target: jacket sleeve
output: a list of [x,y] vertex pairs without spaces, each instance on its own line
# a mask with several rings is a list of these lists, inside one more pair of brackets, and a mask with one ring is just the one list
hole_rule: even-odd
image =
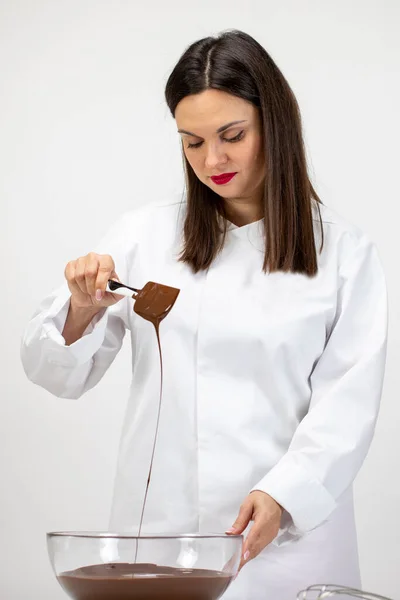
[[288,450],[281,459],[253,489],[266,492],[284,508],[281,530],[273,543],[280,545],[291,541],[322,524],[334,510],[340,497],[353,482],[367,454],[373,435],[378,414],[385,367],[387,332],[387,301],[385,279],[375,246],[363,236],[339,270],[339,283],[337,312],[326,346],[310,377],[311,399],[308,413],[297,427]]
[[[66,282],[46,297],[37,309],[30,320],[22,337],[21,346],[21,356],[23,367],[28,378],[34,383],[39,385],[58,397],[77,399],[99,382],[121,348],[127,324],[127,312],[130,300],[126,297],[116,304],[98,313],[91,322],[80,339],[69,346],[66,345],[62,333],[68,312],[70,301],[69,289]],[[127,263],[130,218],[128,212],[114,224],[95,249],[98,254],[110,254],[114,260],[117,274],[122,281],[127,281],[128,272]]]

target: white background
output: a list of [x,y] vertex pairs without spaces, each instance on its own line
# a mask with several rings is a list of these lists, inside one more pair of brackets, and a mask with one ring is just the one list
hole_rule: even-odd
[[181,53],[193,41],[228,28],[238,28],[252,35],[270,52],[295,92],[302,112],[312,177],[322,201],[362,228],[376,241],[387,276],[391,311],[388,362],[381,415],[373,446],[355,486],[363,587],[400,599],[400,525],[398,360],[400,356],[398,190],[399,137],[400,4],[396,0],[276,1],[154,1],[150,2],[90,0],[0,0],[0,184],[2,224],[2,264],[0,450],[0,597],[5,600],[57,600],[65,597],[51,573],[46,552],[45,533],[50,530],[107,528],[119,436],[131,374],[128,343],[99,385],[78,401],[60,400],[26,380],[19,358],[20,336],[41,298],[62,282],[65,263],[90,251],[110,224],[125,210],[180,191],[183,179],[178,134],[163,98],[165,81]]

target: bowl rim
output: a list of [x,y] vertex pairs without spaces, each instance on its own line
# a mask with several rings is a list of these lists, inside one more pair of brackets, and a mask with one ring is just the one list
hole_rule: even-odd
[[243,538],[243,534],[208,533],[175,533],[147,534],[138,536],[128,533],[123,533],[95,531],[54,531],[46,533],[47,538],[60,537],[91,538],[105,538],[118,539],[118,538],[139,540],[148,539],[153,540],[160,539],[207,539],[220,538],[224,539],[235,538]]

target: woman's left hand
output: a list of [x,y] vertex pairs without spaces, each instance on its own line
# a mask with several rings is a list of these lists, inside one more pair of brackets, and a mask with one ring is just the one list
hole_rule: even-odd
[[283,509],[271,496],[261,491],[253,491],[247,497],[241,506],[238,517],[232,527],[225,532],[228,534],[241,534],[246,528],[251,520],[254,522],[244,542],[242,558],[239,567],[239,572],[245,563],[254,558],[276,537],[279,531]]

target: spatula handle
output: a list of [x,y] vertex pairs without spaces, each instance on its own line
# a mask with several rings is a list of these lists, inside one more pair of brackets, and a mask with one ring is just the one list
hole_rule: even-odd
[[139,290],[125,285],[120,282],[115,281],[110,279],[107,284],[106,291],[109,292],[119,295],[133,298]]

